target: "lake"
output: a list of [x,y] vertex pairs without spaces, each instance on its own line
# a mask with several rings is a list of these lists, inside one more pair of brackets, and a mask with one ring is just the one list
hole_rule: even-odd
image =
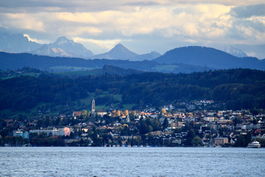
[[105,177],[111,176],[124,177],[136,176],[153,177],[180,177],[184,176],[197,177],[265,177],[265,149],[233,148],[143,148],[127,148],[115,147],[111,148],[97,147],[0,147],[0,176],[3,177],[82,177],[90,176]]

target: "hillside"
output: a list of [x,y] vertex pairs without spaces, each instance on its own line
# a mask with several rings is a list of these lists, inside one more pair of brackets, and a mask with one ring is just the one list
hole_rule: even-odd
[[175,65],[167,64],[160,64],[154,61],[135,61],[121,60],[99,59],[87,60],[79,58],[59,57],[55,57],[41,56],[29,54],[12,54],[8,53],[0,52],[0,69],[5,70],[9,70],[20,69],[24,67],[29,67],[38,69],[43,70],[59,72],[70,71],[82,71],[86,70],[99,69],[106,65],[110,65],[118,67],[125,69],[131,69],[144,71],[155,72],[180,73],[180,72],[185,73],[196,72],[208,70],[210,69],[206,67],[182,64],[173,64]]
[[125,69],[110,65],[104,65],[103,67],[99,69],[95,69],[82,71],[70,71],[57,73],[66,76],[74,77],[87,76],[94,75],[92,76],[109,75],[124,76],[134,74],[138,74],[143,73],[142,71],[131,69]]
[[242,58],[234,56],[223,51],[212,48],[196,46],[189,46],[191,47],[186,47],[176,48],[171,50],[167,52],[163,55],[154,60],[155,61],[159,63],[168,64],[180,64],[178,63],[184,64],[202,66],[217,69],[243,68],[259,69],[264,70],[265,66],[264,61],[258,60],[257,58],[251,57],[242,57]]
[[[265,72],[261,71],[244,69],[236,69],[232,70],[211,71],[207,72],[188,74],[173,74],[151,73],[140,73],[128,75],[93,75],[78,77],[70,77],[63,75],[36,72],[38,73],[34,75],[29,75],[25,74],[0,80],[0,116],[2,117],[19,115],[18,112],[41,112],[49,114],[59,112],[69,112],[86,108],[92,98],[95,98],[98,106],[111,107],[123,109],[130,105],[130,108],[137,108],[149,105],[157,107],[182,101],[186,101],[206,99],[211,99],[223,106],[218,109],[224,109],[265,108]],[[34,69],[29,71],[34,74]]]

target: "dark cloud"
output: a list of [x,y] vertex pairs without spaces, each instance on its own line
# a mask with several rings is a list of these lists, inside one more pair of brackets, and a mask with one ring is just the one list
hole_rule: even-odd
[[53,0],[55,1],[48,0],[44,1],[28,0],[9,0],[7,1],[0,1],[0,7],[7,8],[16,8],[33,7],[54,7],[67,6],[70,4],[68,3],[63,4],[64,1],[60,0]]
[[232,15],[239,18],[248,18],[254,16],[265,16],[265,4],[258,4],[256,5],[242,6],[236,7],[231,10],[231,15]]
[[126,6],[153,6],[162,5],[160,3],[149,1],[145,1],[147,2],[133,2],[123,4]]
[[58,12],[62,11],[73,12],[80,12],[91,11],[89,12],[97,11],[112,10],[120,8],[122,4],[120,1],[116,1],[96,0],[45,0],[41,1],[31,0],[0,0],[0,12],[28,12],[32,13],[37,12]]

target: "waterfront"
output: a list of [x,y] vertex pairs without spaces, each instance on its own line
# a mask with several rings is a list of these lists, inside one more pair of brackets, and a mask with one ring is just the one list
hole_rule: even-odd
[[113,148],[71,147],[0,147],[0,177],[25,177],[29,176],[34,177],[54,176],[57,177],[69,176],[73,177],[92,176],[119,176],[123,177],[130,176],[183,176],[210,177],[214,176],[223,177],[240,177],[244,176],[257,177],[263,176],[265,172],[265,166],[264,162],[265,156],[265,149],[233,148],[117,148]]

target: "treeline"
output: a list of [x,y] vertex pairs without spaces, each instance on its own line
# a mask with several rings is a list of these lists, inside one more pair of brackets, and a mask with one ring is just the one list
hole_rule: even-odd
[[232,109],[255,108],[265,108],[265,72],[263,71],[244,69],[234,69],[232,70],[223,70],[189,74],[143,73],[123,76],[108,74],[97,76],[94,75],[77,77],[63,76],[58,74],[44,73],[38,73],[38,75],[25,75],[7,78],[0,80],[0,115],[8,110],[14,113],[17,111],[29,111],[37,108],[47,109],[58,108],[71,111],[78,108],[86,108],[85,105],[88,106],[89,102],[92,98],[96,98],[97,105],[101,105],[110,106],[114,104],[118,106],[131,105],[138,107],[149,105],[158,107],[163,105],[170,104],[180,101],[186,101],[202,99],[212,99],[218,102],[225,103],[226,108]]

